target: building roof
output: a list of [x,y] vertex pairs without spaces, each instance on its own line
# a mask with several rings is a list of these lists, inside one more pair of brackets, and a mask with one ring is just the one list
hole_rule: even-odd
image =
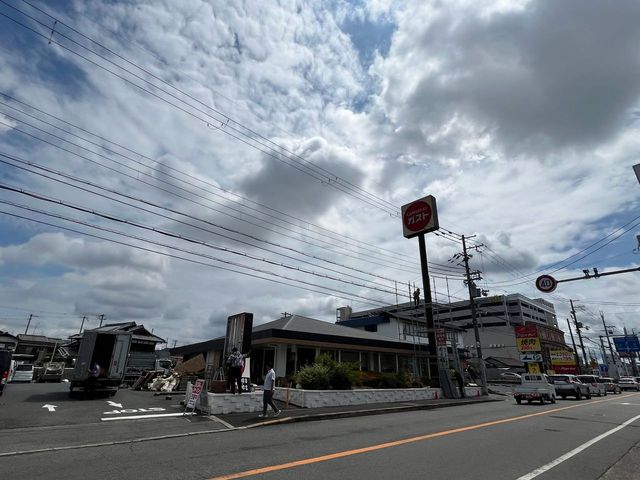
[[54,338],[41,335],[18,334],[18,341],[21,343],[28,343],[49,344],[62,343],[63,339],[58,338]]
[[[283,317],[252,328],[252,341],[268,339],[278,339],[297,340],[301,340],[343,344],[407,350],[415,348],[413,343],[394,339],[374,333],[298,315]],[[224,343],[224,337],[219,337],[208,341],[177,347],[170,350],[173,355],[185,355],[213,350],[222,350]]]
[[[115,332],[120,331],[132,333],[132,339],[137,340],[158,343],[166,343],[166,341],[148,331],[143,325],[139,325],[135,322],[125,322],[108,324],[90,330],[90,331],[101,332]],[[82,334],[76,334],[69,337],[72,340],[76,340],[81,338]]]
[[510,357],[504,357],[492,356],[486,358],[485,361],[486,365],[489,366],[507,368],[524,368],[524,362]]

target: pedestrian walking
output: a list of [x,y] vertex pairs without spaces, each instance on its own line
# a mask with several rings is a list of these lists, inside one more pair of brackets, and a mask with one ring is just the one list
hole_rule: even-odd
[[242,394],[242,386],[241,384],[242,372],[244,365],[244,360],[248,355],[240,353],[237,347],[234,347],[227,360],[227,364],[229,368],[229,374],[228,387],[230,385],[231,393],[235,395],[236,384],[239,392],[237,393]]
[[267,372],[264,379],[263,388],[263,409],[262,413],[258,416],[262,418],[267,416],[267,406],[270,405],[274,412],[274,416],[278,416],[281,412],[276,406],[273,402],[273,396],[275,388],[275,383],[276,375],[274,370],[271,364],[266,364]]

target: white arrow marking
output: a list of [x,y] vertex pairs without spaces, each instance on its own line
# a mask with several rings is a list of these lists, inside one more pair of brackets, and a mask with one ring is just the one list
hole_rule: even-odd
[[47,408],[49,412],[55,412],[55,409],[58,407],[54,405],[46,404],[45,406],[44,404],[42,408]]
[[112,401],[107,401],[108,404],[113,407],[123,408],[123,405],[121,403],[117,403]]

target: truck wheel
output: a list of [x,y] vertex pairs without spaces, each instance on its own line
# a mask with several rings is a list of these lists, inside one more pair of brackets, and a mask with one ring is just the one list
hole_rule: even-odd
[[518,405],[521,405],[522,401],[522,399],[518,397],[516,397],[515,400]]

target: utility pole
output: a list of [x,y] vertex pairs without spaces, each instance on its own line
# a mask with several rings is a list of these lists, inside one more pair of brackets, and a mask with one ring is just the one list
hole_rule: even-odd
[[[570,299],[571,309],[571,313],[573,317],[582,352],[585,366],[589,364],[586,353],[581,333],[581,323],[577,321],[576,313],[572,299]],[[581,368],[579,373],[583,373]]]
[[[638,369],[636,364],[635,353],[636,352],[627,352],[629,356],[630,355],[632,371],[634,377],[638,376]],[[625,325],[624,329],[625,339],[625,344],[628,345],[627,338],[627,329]]]
[[79,334],[81,334],[83,329],[84,324],[87,317],[83,315],[81,325],[80,327]]
[[39,317],[36,315],[30,314],[29,317],[26,327],[25,331],[25,335],[27,334],[30,326],[31,320],[35,317]]
[[466,277],[470,300],[470,305],[476,345],[476,353],[478,358],[482,385],[481,386],[483,395],[487,395],[488,391],[486,371],[486,367],[483,359],[481,343],[478,326],[476,308],[474,297],[474,291],[475,285],[471,276],[469,265],[470,254],[468,256],[466,245],[466,239],[464,235],[462,235],[463,257]]
[[569,319],[567,317],[567,322],[570,335],[573,347],[574,354],[576,363],[576,366],[578,370],[578,374],[581,373],[580,370],[580,363],[576,345],[571,327],[571,323]]
[[602,320],[604,329],[605,329],[605,333],[611,355],[611,363],[615,365],[615,357],[614,352],[610,338],[607,325],[606,326],[604,315],[602,311],[600,311],[600,315]]
[[99,327],[102,327],[105,316],[104,314],[100,314],[99,316],[98,314],[98,317],[100,321]]

